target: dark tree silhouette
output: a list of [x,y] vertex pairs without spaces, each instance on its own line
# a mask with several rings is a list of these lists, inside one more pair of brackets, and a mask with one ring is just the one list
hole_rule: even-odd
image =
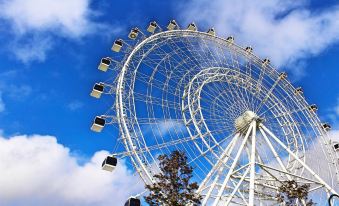
[[179,206],[196,205],[200,205],[201,196],[195,193],[199,186],[196,182],[190,183],[190,180],[192,177],[193,168],[187,163],[187,158],[184,152],[177,151],[173,151],[170,155],[161,155],[158,157],[161,173],[154,175],[154,178],[156,182],[150,185],[146,185],[146,189],[150,191],[149,195],[144,197],[147,203],[152,206],[164,205],[169,206]]
[[286,206],[304,205],[303,204],[303,200],[306,205],[307,206],[313,206],[316,204],[312,202],[314,201],[308,199],[308,193],[310,186],[309,184],[299,185],[296,181],[292,180],[288,181],[285,181],[279,188],[279,192],[277,196],[279,202],[282,203],[284,202]]

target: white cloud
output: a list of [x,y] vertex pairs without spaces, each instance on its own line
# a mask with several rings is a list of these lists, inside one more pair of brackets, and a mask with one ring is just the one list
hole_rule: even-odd
[[338,104],[335,108],[336,115],[339,116],[339,106]]
[[81,36],[85,34],[89,31],[92,22],[89,19],[89,15],[90,11],[89,6],[89,0],[60,0],[56,1],[52,0],[10,0],[8,1],[3,1],[0,5],[1,13],[1,17],[10,20],[16,31],[22,34],[33,30],[36,31],[48,31],[55,30],[63,33],[66,35],[77,36]]
[[5,104],[2,97],[2,93],[0,90],[0,112],[3,112],[5,109]]
[[143,190],[143,186],[138,177],[133,175],[127,168],[124,162],[120,161],[115,171],[111,173],[101,170],[101,165],[102,161],[109,152],[103,151],[95,153],[90,160],[81,165],[77,162],[80,158],[71,154],[70,150],[57,142],[55,137],[35,135],[29,136],[24,135],[22,136],[14,136],[10,138],[6,138],[0,137],[0,186],[0,193],[1,205],[73,205],[122,205],[129,196],[138,193]]
[[339,96],[337,99],[337,104],[334,109],[336,115],[339,117]]
[[44,61],[46,57],[46,53],[52,48],[54,42],[52,40],[56,37],[78,39],[86,35],[93,33],[94,30],[102,28],[103,25],[92,20],[95,12],[90,9],[90,0],[14,0],[7,0],[5,1],[0,1],[0,19],[4,19],[8,23],[11,33],[12,38],[9,46],[11,50],[22,62],[27,63],[31,61]]
[[77,100],[73,100],[75,101],[70,102],[67,106],[68,109],[72,111],[78,110],[79,109],[83,107],[84,105],[81,101]]
[[244,45],[252,45],[256,53],[263,57],[267,56],[272,59],[272,63],[277,66],[298,67],[293,69],[298,72],[299,67],[303,67],[303,62],[300,61],[310,56],[318,54],[330,45],[339,40],[339,5],[320,12],[312,12],[304,7],[308,1],[299,1],[299,4],[294,1],[284,1],[276,0],[270,1],[250,0],[228,1],[221,0],[211,1],[204,0],[200,1],[191,1],[180,6],[183,11],[182,16],[186,24],[192,21],[204,26],[214,26],[219,35],[234,35],[237,41]]
[[182,121],[181,123],[180,121],[173,120],[169,119],[171,120],[165,120],[158,123],[160,124],[157,124],[158,132],[159,134],[157,135],[165,136],[174,132],[180,134],[185,133],[186,129],[186,128]]
[[[24,35],[25,36],[20,36],[18,39],[13,41],[9,46],[10,50],[14,53],[16,57],[24,63],[28,63],[31,61],[35,60],[41,62],[43,62],[46,58],[46,53],[51,50],[54,43],[53,42],[50,37],[46,36],[42,37],[35,36],[31,38]],[[22,42],[23,37],[25,40],[25,42]]]
[[[0,112],[1,112],[5,110],[5,103],[3,99],[3,96],[5,96],[13,100],[18,101],[22,101],[26,99],[31,94],[32,90],[32,88],[28,85],[22,85],[10,83],[8,82],[12,82],[5,79],[9,77],[5,77],[7,75],[4,75],[4,77],[2,80],[2,82],[0,82]],[[0,74],[0,78],[2,75],[3,74]]]
[[330,121],[331,127],[335,129],[339,129],[339,97],[337,97],[337,101],[334,103],[333,107],[328,110],[328,112],[327,116]]
[[330,130],[329,136],[332,141],[334,141],[339,142],[339,130],[332,130],[331,132]]
[[[32,91],[32,87],[28,85],[22,84],[23,85],[15,84],[6,84],[6,88],[8,91],[7,93],[9,97],[15,100],[23,100],[29,96],[31,95]],[[4,88],[3,85],[2,87]]]

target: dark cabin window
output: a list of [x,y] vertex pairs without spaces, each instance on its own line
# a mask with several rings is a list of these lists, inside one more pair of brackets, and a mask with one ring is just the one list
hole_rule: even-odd
[[110,165],[116,166],[117,164],[117,158],[109,156],[106,158],[106,163]]
[[102,61],[103,64],[110,65],[111,61],[109,59],[105,58],[103,58]]
[[94,89],[95,90],[102,92],[104,90],[104,86],[101,84],[95,84]]
[[140,200],[139,199],[131,198],[130,201],[130,206],[140,206],[141,204]]
[[95,119],[95,124],[97,124],[103,126],[105,125],[105,119],[97,117]]
[[120,40],[116,40],[115,43],[116,44],[120,46],[122,46],[122,41]]
[[335,150],[336,149],[339,149],[339,144],[338,143],[334,145]]

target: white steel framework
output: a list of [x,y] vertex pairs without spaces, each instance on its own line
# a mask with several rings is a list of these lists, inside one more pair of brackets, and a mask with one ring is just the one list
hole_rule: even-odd
[[120,52],[112,55],[110,68],[115,78],[104,83],[106,94],[111,94],[115,99],[114,105],[102,117],[109,119],[108,124],[118,123],[120,132],[119,140],[125,148],[118,147],[114,155],[121,158],[128,156],[135,169],[145,183],[153,182],[153,175],[159,172],[156,156],[160,154],[167,154],[174,150],[185,151],[190,163],[194,168],[194,180],[198,181],[200,186],[197,192],[203,196],[202,205],[277,205],[277,195],[279,188],[285,181],[294,180],[300,184],[310,184],[309,196],[319,203],[325,202],[328,195],[337,191],[337,158],[325,130],[315,112],[306,101],[299,89],[292,86],[285,73],[280,73],[270,65],[269,60],[263,60],[254,55],[249,47],[244,48],[234,43],[232,38],[225,39],[215,36],[215,32],[201,32],[194,29],[179,29],[178,25],[168,31],[164,31],[157,25],[148,37],[142,31],[132,40],[124,40]]

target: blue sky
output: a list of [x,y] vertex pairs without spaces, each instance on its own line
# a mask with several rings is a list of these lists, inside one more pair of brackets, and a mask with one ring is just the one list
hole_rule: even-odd
[[[307,101],[319,105],[319,117],[333,126],[334,133],[338,134],[339,120],[339,3],[333,0],[323,1],[310,1],[304,0],[297,3],[290,1],[256,1],[242,0],[237,2],[217,0],[212,3],[208,1],[160,1],[142,0],[118,1],[62,0],[58,1],[48,0],[0,0],[0,127],[1,135],[0,148],[4,148],[0,162],[13,162],[25,151],[31,154],[23,158],[29,168],[39,155],[44,155],[53,150],[60,160],[70,165],[65,170],[75,175],[67,177],[71,182],[77,174],[75,170],[85,176],[93,177],[98,182],[90,181],[86,185],[95,184],[106,198],[114,191],[120,203],[130,194],[143,189],[141,183],[130,189],[127,182],[118,182],[117,178],[107,176],[101,177],[99,162],[114,146],[118,133],[115,127],[105,128],[104,133],[96,134],[89,130],[93,117],[106,111],[114,100],[107,98],[98,101],[89,96],[90,90],[95,82],[110,79],[109,74],[97,71],[97,66],[101,57],[109,55],[112,42],[117,38],[126,38],[131,27],[145,28],[151,20],[155,20],[161,25],[167,25],[168,20],[175,19],[183,26],[195,20],[199,28],[206,30],[209,26],[215,26],[219,35],[223,36],[234,35],[240,45],[252,45],[259,56],[272,58],[271,62],[281,70],[286,70],[294,85],[303,86]],[[70,197],[55,189],[59,196],[53,198],[50,193],[40,194],[33,198],[30,194],[35,191],[22,191],[22,186],[18,183],[11,186],[7,193],[0,189],[0,202],[3,198],[6,205],[21,205],[17,198],[32,204],[38,202],[42,205],[51,199],[65,205],[106,205],[94,196],[86,200],[83,191],[71,193]],[[44,179],[38,179],[34,182],[25,181],[31,176],[22,176],[24,183],[32,183],[37,191],[44,187],[35,183],[43,184]],[[128,169],[129,165],[120,168],[121,177],[135,179]],[[17,174],[21,170],[12,165],[10,171],[0,165],[0,172]],[[0,185],[8,184],[8,179],[14,180],[15,175],[0,177]],[[50,172],[55,166],[51,168],[41,168],[40,172]],[[62,171],[54,175],[67,176],[68,172]],[[128,190],[126,194],[118,192],[119,187]],[[30,171],[37,170],[26,168]],[[56,166],[65,167],[61,164]]]

